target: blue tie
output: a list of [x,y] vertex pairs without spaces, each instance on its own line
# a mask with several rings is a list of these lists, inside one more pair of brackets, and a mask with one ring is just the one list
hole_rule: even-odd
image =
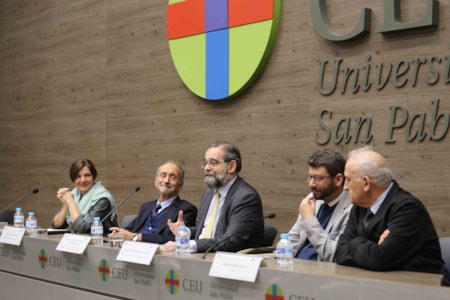
[[331,217],[333,210],[334,212],[334,207],[335,206],[331,207],[324,203],[320,208],[318,214],[317,213],[317,218],[319,222],[322,226],[322,228],[326,228],[327,225]]
[[161,205],[159,202],[152,211],[151,214],[152,219],[153,218],[157,218],[156,217],[158,214],[159,209],[161,209]]
[[[320,208],[318,214],[317,213],[317,218],[323,229],[324,228],[325,229],[331,217],[336,206],[337,205],[335,205],[331,207],[324,203]],[[318,255],[314,247],[310,242],[309,239],[306,244],[304,246],[298,253],[296,257],[296,258],[312,260],[317,260]]]

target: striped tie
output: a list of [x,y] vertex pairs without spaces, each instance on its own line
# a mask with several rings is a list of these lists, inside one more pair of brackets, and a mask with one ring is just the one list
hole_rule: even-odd
[[208,221],[207,227],[204,230],[203,235],[202,233],[202,238],[207,239],[208,239],[212,238],[212,234],[216,216],[219,204],[220,196],[219,192],[216,192],[214,196],[213,205],[210,217]]

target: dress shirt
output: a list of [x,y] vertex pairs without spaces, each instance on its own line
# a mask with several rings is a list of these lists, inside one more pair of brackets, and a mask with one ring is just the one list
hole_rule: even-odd
[[[221,214],[224,202],[227,194],[230,188],[233,184],[236,181],[237,177],[234,177],[233,179],[229,181],[226,185],[221,187],[217,189],[220,195],[219,204],[218,208],[214,222],[213,232],[212,233],[212,237],[214,237],[216,226]],[[213,197],[210,204],[208,214],[206,218],[207,221],[202,225],[202,233],[200,234],[200,238],[202,238],[203,231],[206,227],[207,223],[209,220],[213,208],[214,196]],[[196,240],[190,240],[190,248],[191,252],[197,252],[197,245],[195,241]]]

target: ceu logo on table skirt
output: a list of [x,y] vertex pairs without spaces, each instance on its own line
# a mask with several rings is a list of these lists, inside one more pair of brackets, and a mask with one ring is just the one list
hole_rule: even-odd
[[169,0],[167,16],[167,31],[170,50],[175,67],[184,84],[196,95],[207,100],[220,100],[232,97],[248,88],[262,71],[268,59],[274,44],[279,21],[281,0]]
[[39,264],[42,269],[45,269],[47,267],[48,259],[47,252],[43,249],[42,248],[39,252],[38,259]]
[[108,262],[104,259],[101,259],[98,266],[98,271],[100,279],[105,282],[106,281],[109,279],[110,273],[110,267]]
[[284,300],[284,296],[282,291],[281,289],[278,285],[274,284],[272,284],[266,289],[265,298],[267,300]]
[[173,270],[171,270],[167,272],[165,278],[165,285],[166,289],[169,293],[173,295],[177,293],[179,288],[179,283],[180,285],[178,274]]

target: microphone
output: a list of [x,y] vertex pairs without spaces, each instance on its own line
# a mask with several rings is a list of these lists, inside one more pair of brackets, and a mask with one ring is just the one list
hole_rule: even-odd
[[127,195],[124,199],[120,201],[120,203],[105,216],[101,221],[103,224],[103,221],[107,219],[110,215],[111,217],[111,222],[113,219],[114,215],[118,210],[123,203],[131,197],[131,195],[132,195],[137,192],[140,191],[141,188],[139,187],[137,187]]
[[29,196],[33,194],[35,194],[39,192],[39,190],[40,189],[36,188],[31,191],[33,192],[24,195],[9,205],[0,211],[0,214],[7,210],[24,199]]
[[237,234],[231,234],[218,242],[214,244],[207,249],[202,257],[202,259],[205,259],[207,255],[207,254],[220,245],[229,240],[233,237],[237,236],[238,237],[240,236]]
[[265,220],[267,218],[272,219],[276,217],[276,214],[275,213],[271,213],[269,214],[265,216],[264,217]]

